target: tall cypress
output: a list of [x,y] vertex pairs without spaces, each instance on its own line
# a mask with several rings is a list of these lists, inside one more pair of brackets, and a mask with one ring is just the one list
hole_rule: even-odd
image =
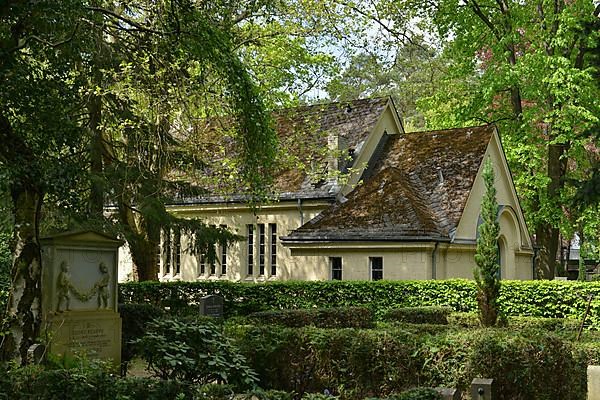
[[480,321],[483,326],[495,326],[498,316],[498,300],[500,288],[500,282],[498,256],[498,240],[500,229],[497,218],[498,208],[496,197],[496,189],[494,185],[494,169],[489,158],[484,162],[483,177],[485,185],[485,191],[482,202],[481,215],[482,222],[478,228],[477,248],[475,258],[477,266],[474,271],[477,288],[477,297]]

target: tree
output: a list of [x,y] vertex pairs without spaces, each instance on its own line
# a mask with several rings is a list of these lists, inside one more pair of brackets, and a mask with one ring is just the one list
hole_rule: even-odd
[[479,312],[479,317],[482,325],[487,327],[495,325],[498,317],[498,300],[500,288],[500,267],[498,263],[498,241],[500,229],[497,218],[498,208],[494,183],[494,173],[491,161],[487,159],[484,165],[482,176],[485,184],[485,193],[482,200],[481,211],[481,223],[478,228],[477,248],[475,258],[477,266],[474,272],[477,288],[477,297]]
[[[446,128],[456,124],[467,125],[484,122],[496,122],[501,128],[503,142],[528,223],[541,250],[538,258],[541,276],[553,278],[560,230],[566,235],[573,230],[580,213],[571,204],[576,191],[571,181],[582,182],[588,180],[598,159],[596,139],[599,127],[598,82],[598,31],[600,7],[587,0],[522,2],[509,0],[442,0],[435,2],[390,2],[383,0],[379,3],[399,29],[406,20],[416,17],[429,22],[429,29],[440,38],[445,39],[444,50],[449,63],[446,76],[442,81],[444,89],[421,101],[426,117],[436,115],[427,121],[430,128]],[[586,224],[598,219],[597,213]]]
[[[39,238],[43,209],[72,209],[79,219],[99,213],[101,201],[121,192],[107,190],[104,179],[128,171],[144,185],[153,180],[157,185],[168,164],[162,161],[176,143],[166,140],[168,145],[156,151],[152,146],[170,135],[169,125],[176,121],[169,112],[166,119],[157,118],[166,109],[150,104],[148,86],[136,87],[125,96],[117,96],[136,75],[129,72],[126,56],[131,53],[134,61],[156,67],[150,78],[173,85],[167,71],[176,71],[175,78],[180,78],[194,62],[197,67],[212,68],[226,81],[220,96],[221,103],[230,105],[230,112],[238,126],[241,162],[240,173],[247,179],[249,188],[260,188],[262,177],[267,174],[274,142],[264,108],[254,84],[233,52],[228,34],[217,27],[212,26],[192,2],[135,2],[117,9],[112,3],[71,1],[59,2],[32,2],[13,0],[0,6],[0,75],[3,86],[0,97],[0,172],[7,182],[12,202],[13,225],[11,287],[8,308],[8,334],[3,336],[1,346],[4,357],[14,357],[25,364],[27,351],[39,336],[41,325],[41,260]],[[161,218],[160,196],[149,195],[146,202],[137,202],[135,197],[121,197],[132,205],[158,212],[156,218]],[[196,79],[193,85],[184,87],[192,93],[204,84]],[[81,165],[92,164],[90,174],[82,173]],[[83,208],[80,199],[87,192],[90,200]],[[162,105],[175,102],[174,96],[166,96]],[[119,145],[139,146],[134,153]],[[105,84],[99,77],[115,78],[120,77]],[[201,225],[190,222],[186,227],[195,229]],[[222,237],[232,238],[230,234],[222,233]],[[106,62],[114,56],[117,62]],[[127,156],[119,160],[115,155]]]

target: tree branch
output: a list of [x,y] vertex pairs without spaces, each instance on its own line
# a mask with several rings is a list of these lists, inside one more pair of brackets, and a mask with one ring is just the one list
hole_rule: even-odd
[[99,12],[105,15],[110,16],[136,28],[141,31],[158,35],[167,35],[172,34],[177,32],[175,31],[168,32],[156,30],[145,26],[110,10],[100,7],[89,6],[85,8],[91,11]]
[[467,4],[469,4],[475,13],[485,25],[489,28],[496,38],[500,41],[502,38],[499,31],[486,15],[484,14],[479,5],[476,1],[467,1]]

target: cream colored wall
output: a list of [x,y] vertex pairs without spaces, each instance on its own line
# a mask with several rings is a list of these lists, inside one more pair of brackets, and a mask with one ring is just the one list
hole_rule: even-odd
[[307,261],[303,269],[317,269],[320,273],[319,279],[326,280],[331,279],[329,257],[342,257],[342,280],[370,280],[370,272],[369,257],[383,257],[383,278],[387,280],[406,280],[431,279],[431,254],[434,244],[430,243],[421,244],[415,243],[380,243],[356,242],[354,243],[335,243],[321,245],[318,249],[310,246],[304,249],[300,246],[292,247],[292,256],[305,257]]
[[[531,264],[533,253],[532,245],[516,195],[509,171],[507,167],[497,134],[494,134],[485,153],[484,160],[489,157],[493,163],[495,175],[495,186],[497,190],[497,203],[502,206],[499,217],[501,239],[504,243],[506,250],[503,254],[502,279],[533,279]],[[455,234],[455,242],[474,242],[477,234],[477,224],[481,206],[481,200],[485,191],[482,175],[482,164],[477,175]]]
[[[270,275],[270,246],[266,240],[265,263],[265,276],[259,276],[258,255],[258,231],[257,224],[265,224],[265,234],[269,235],[268,224],[277,224],[277,236],[284,236],[301,226],[301,221],[307,222],[330,204],[324,201],[303,201],[301,208],[293,201],[264,206],[253,213],[246,205],[230,203],[209,205],[172,206],[169,211],[180,217],[187,218],[196,217],[201,219],[208,225],[226,225],[231,230],[239,235],[246,237],[246,225],[255,224],[254,234],[255,238],[254,254],[255,262],[253,276],[247,276],[247,240],[236,242],[227,248],[227,271],[225,275],[221,275],[220,254],[216,263],[216,275],[209,275],[210,265],[206,263],[206,272],[204,276],[199,276],[200,266],[199,258],[183,252],[181,256],[181,274],[165,274],[162,267],[159,276],[159,280],[182,280],[189,281],[205,279],[209,280],[218,279],[240,281],[288,280],[293,279],[312,280],[321,279],[327,272],[326,266],[309,268],[310,263],[303,257],[291,257],[290,250],[282,245],[277,238],[277,273],[274,277]],[[129,252],[125,246],[121,249],[119,271],[119,281],[131,279],[132,262]],[[188,238],[182,236],[182,249],[187,248]]]

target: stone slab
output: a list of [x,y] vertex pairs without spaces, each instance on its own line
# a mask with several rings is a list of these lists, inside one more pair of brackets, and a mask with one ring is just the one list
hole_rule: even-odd
[[200,314],[203,315],[219,318],[223,318],[223,304],[224,300],[222,296],[214,295],[210,295],[204,297],[200,299]]
[[600,366],[588,366],[587,371],[587,388],[588,386],[587,400],[600,400]]
[[494,394],[493,379],[481,378],[474,378],[471,384],[471,398],[474,400],[492,400],[495,398]]
[[48,330],[50,347],[49,348],[50,353],[70,357],[77,353],[85,353],[88,357],[105,360],[111,360],[115,366],[119,365],[121,360],[121,332],[122,326],[119,314],[111,311],[95,311],[91,312],[79,311],[71,311],[73,312],[55,314],[50,317]]

